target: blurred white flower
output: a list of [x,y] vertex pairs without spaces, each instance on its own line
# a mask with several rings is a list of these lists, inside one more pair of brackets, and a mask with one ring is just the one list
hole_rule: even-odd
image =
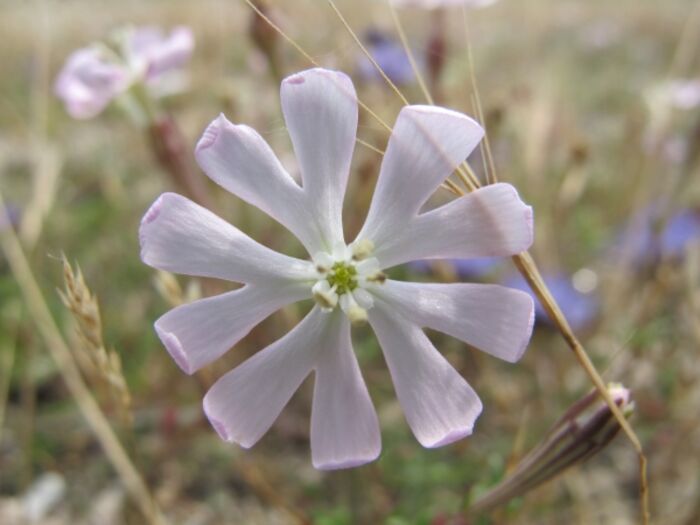
[[668,82],[665,88],[670,104],[677,109],[686,110],[692,109],[700,105],[700,79],[685,79],[681,80],[676,80]]
[[270,215],[295,234],[310,254],[310,261],[292,258],[266,248],[204,208],[179,195],[167,193],[158,198],[144,216],[140,230],[142,261],[160,270],[245,283],[240,289],[177,307],[155,321],[156,332],[180,368],[191,374],[221,356],[266,317],[287,304],[313,298],[317,304],[295,329],[219,379],[204,398],[204,411],[221,438],[249,448],[265,434],[303,380],[314,370],[315,384],[311,425],[312,464],[321,469],[345,468],[374,460],[381,450],[378,420],[352,348],[350,324],[368,321],[379,340],[407,421],[419,442],[428,448],[445,445],[470,434],[483,406],[475,392],[428,340],[424,327],[444,332],[497,357],[513,362],[523,355],[533,327],[533,302],[527,294],[496,285],[407,283],[387,279],[382,270],[417,259],[511,255],[525,250],[532,242],[532,210],[522,202],[513,186],[495,183],[431,211],[420,212],[427,199],[476,146],[483,136],[482,127],[465,115],[436,106],[407,106],[401,110],[389,141],[366,222],[354,241],[347,244],[343,234],[342,207],[357,130],[358,108],[354,86],[346,74],[315,68],[284,79],[281,89],[282,111],[301,170],[302,186],[292,179],[259,133],[244,125],[234,125],[222,115],[208,126],[196,148],[196,158],[207,175],[224,188]]
[[697,108],[700,104],[700,79],[676,79],[657,84],[646,90],[644,96],[649,112],[649,122],[644,134],[643,142],[646,149],[651,152],[655,152],[661,147],[670,162],[677,162],[678,144],[669,144],[663,145],[674,111],[688,111]]
[[116,33],[117,51],[102,43],[96,43],[86,48],[78,49],[70,55],[55,82],[54,92],[63,101],[67,111],[73,118],[80,119],[92,118],[104,110],[109,103],[137,83],[144,83],[152,96],[158,97],[183,90],[186,84],[183,67],[190,59],[195,44],[191,30],[186,27],[175,27],[168,36],[158,28],[148,27],[122,29]]

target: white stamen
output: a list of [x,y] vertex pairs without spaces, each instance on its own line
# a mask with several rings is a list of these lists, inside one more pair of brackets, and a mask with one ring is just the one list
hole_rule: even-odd
[[363,239],[353,243],[351,246],[353,257],[356,260],[360,261],[365,259],[371,255],[375,248],[374,244],[371,240],[367,239]]
[[[360,324],[368,320],[367,310],[374,306],[374,298],[368,287],[383,283],[386,277],[381,271],[380,261],[373,257],[366,257],[374,247],[371,241],[362,241],[350,247],[342,245],[335,246],[332,254],[320,252],[313,256],[313,267],[316,272],[316,281],[311,288],[313,297],[323,310],[328,312],[339,306],[348,317],[353,324]],[[359,261],[358,254],[363,259]]]
[[327,253],[325,252],[318,252],[313,258],[317,270],[321,273],[325,273],[329,271],[333,265],[334,261],[332,257]]
[[342,295],[339,301],[341,308],[348,317],[351,323],[355,325],[361,324],[367,321],[367,310],[358,305],[353,292],[349,292]]
[[358,306],[353,307],[346,313],[350,321],[354,325],[361,325],[367,322],[368,317],[366,310]]
[[332,310],[338,303],[338,296],[335,290],[335,287],[331,287],[327,280],[319,280],[312,286],[312,294],[315,301],[325,310]]

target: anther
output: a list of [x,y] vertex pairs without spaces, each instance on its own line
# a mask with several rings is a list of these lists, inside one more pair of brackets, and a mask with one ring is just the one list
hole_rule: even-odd
[[357,261],[365,259],[371,255],[375,248],[374,244],[371,240],[367,239],[363,239],[352,244],[352,258]]
[[354,325],[361,325],[368,321],[367,312],[365,309],[358,306],[350,307],[346,313],[350,322]]
[[386,274],[380,271],[377,272],[365,278],[366,281],[375,283],[379,284],[383,284],[386,280]]
[[312,288],[312,294],[315,301],[320,305],[322,309],[331,310],[338,304],[338,296],[336,292],[336,287],[331,287],[327,280],[322,280],[315,283]]

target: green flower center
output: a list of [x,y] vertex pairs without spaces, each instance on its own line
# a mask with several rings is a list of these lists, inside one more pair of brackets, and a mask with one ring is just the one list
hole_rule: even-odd
[[357,277],[357,271],[354,265],[349,265],[344,262],[336,262],[332,267],[328,275],[327,280],[331,287],[336,287],[336,292],[339,296],[356,289],[358,285],[356,277]]

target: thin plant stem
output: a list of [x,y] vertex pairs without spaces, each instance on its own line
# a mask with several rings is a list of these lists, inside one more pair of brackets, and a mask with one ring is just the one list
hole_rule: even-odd
[[642,445],[633,429],[607,390],[604,382],[584,348],[570,327],[562,311],[544,282],[534,261],[528,252],[524,252],[512,258],[516,266],[540,301],[550,318],[562,335],[567,344],[574,353],[575,357],[605,401],[627,437],[632,444],[638,456],[640,475],[639,486],[640,492],[642,519],[643,523],[647,525],[650,519],[649,504],[649,491],[647,475],[647,459],[643,451]]
[[[649,503],[649,493],[647,477],[647,460],[640,441],[630,424],[626,420],[607,390],[601,377],[582,345],[571,329],[562,311],[543,280],[535,263],[528,251],[512,257],[516,267],[523,276],[544,307],[546,312],[561,334],[566,343],[574,353],[577,360],[610,409],[628,439],[632,444],[638,456],[640,475],[640,501],[643,525],[648,525],[650,520]],[[464,162],[456,171],[470,192],[480,187],[478,180],[468,164]],[[318,65],[303,48],[284,33],[268,19],[265,20],[276,30],[314,65]],[[466,193],[460,188],[454,185],[454,193],[460,195]],[[346,22],[345,26],[354,36],[355,42],[360,41]],[[243,0],[252,8],[261,14],[249,0]],[[391,132],[391,127],[379,120],[387,130]],[[366,105],[358,101],[361,107],[368,109]],[[400,94],[400,98],[406,102],[406,97]],[[340,14],[341,22],[345,19]],[[375,115],[371,110],[370,114]],[[332,0],[327,0],[332,4]]]
[[[494,172],[489,170],[486,157],[485,139],[479,143],[483,170],[486,175],[487,184],[493,184],[497,182]],[[480,122],[485,130],[485,123],[481,109],[482,109],[479,102],[472,92],[471,97],[472,106],[476,112]],[[485,133],[484,138],[488,137],[488,133]]]
[[5,351],[0,356],[0,362],[2,365],[0,368],[0,442],[2,442],[2,436],[4,425],[6,408],[11,384],[12,372],[15,364],[16,352],[19,340],[19,315],[17,315],[17,321],[15,332],[12,336],[12,342],[7,346]]
[[381,76],[390,87],[401,100],[404,105],[409,105],[408,99],[407,99],[396,85],[388,76],[362,43],[358,36],[352,29],[347,21],[335,4],[333,0],[326,0],[357,45],[363,53],[370,61]]
[[[26,303],[30,317],[34,320],[50,354],[85,420],[92,430],[103,449],[108,459],[120,477],[125,487],[140,509],[149,524],[159,525],[164,523],[161,513],[146,484],[136,468],[83,380],[73,356],[49,310],[39,286],[33,274],[21,245],[12,228],[5,228],[0,233],[0,244]],[[5,213],[4,200],[0,191],[0,213]]]
[[488,168],[485,168],[486,177],[489,184],[497,183],[497,179],[495,165],[491,150],[490,141],[482,107],[476,76],[472,48],[469,36],[467,14],[467,7],[462,5],[462,10],[464,27],[465,43],[468,67],[475,107],[479,121],[480,121],[485,131],[482,150],[485,154],[484,156],[488,164]]
[[371,144],[359,138],[356,138],[356,142],[361,145],[383,156],[385,152],[379,148],[378,148]]
[[409,45],[403,26],[396,10],[392,2],[388,0],[387,4],[391,13],[394,24],[404,50],[411,66],[413,72],[418,82],[420,88],[428,104],[434,105],[434,100],[428,88],[424,78],[418,66],[413,52]]
[[[267,16],[250,0],[242,0],[252,9],[267,23],[275,30],[311,64],[316,67],[320,67],[322,66],[293,39],[289,36]],[[387,132],[391,133],[392,129],[390,125],[383,120],[379,115],[369,108],[365,103],[358,99],[358,105],[377,121]]]
[[700,31],[700,1],[696,1],[695,5],[687,19],[682,30],[667,73],[667,78],[672,78],[677,75],[687,74],[689,68],[692,63],[693,56],[697,49],[697,36]]

